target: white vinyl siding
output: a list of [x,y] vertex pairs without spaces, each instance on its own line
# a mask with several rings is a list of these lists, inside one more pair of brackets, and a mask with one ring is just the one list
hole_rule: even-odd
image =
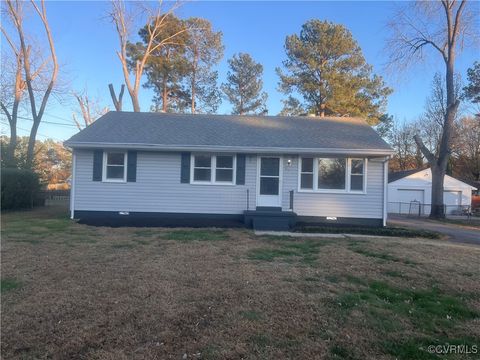
[[[75,199],[74,210],[186,213],[241,214],[247,209],[247,190],[249,195],[249,209],[254,210],[256,205],[257,157],[262,155],[247,155],[245,167],[245,185],[218,186],[180,183],[181,154],[172,152],[157,152],[137,151],[137,173],[136,182],[106,182],[92,181],[93,161],[93,150],[75,150]],[[367,188],[365,194],[353,193],[333,193],[299,192],[299,157],[295,155],[284,155],[282,159],[283,167],[281,187],[282,209],[289,212],[289,191],[294,190],[294,211],[300,216],[374,218],[381,219],[383,215],[383,165],[381,161],[369,160],[365,170]]]
[[75,210],[110,211],[155,212],[198,213],[225,214],[241,214],[247,207],[247,188],[250,196],[249,204],[251,209],[255,209],[256,177],[256,156],[246,156],[246,171],[245,185],[225,186],[218,186],[180,183],[181,153],[165,152],[137,152],[137,171],[136,182],[98,182],[92,181],[93,158],[93,150],[75,150],[76,158],[76,167]]

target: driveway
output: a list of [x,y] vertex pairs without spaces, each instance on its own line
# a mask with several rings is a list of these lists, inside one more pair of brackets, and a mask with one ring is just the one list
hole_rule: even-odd
[[474,227],[470,227],[447,223],[443,223],[425,218],[415,218],[393,214],[389,214],[388,219],[388,224],[394,226],[399,226],[408,228],[423,229],[434,231],[436,231],[447,236],[450,241],[461,243],[475,244],[480,245],[480,229],[475,229]]

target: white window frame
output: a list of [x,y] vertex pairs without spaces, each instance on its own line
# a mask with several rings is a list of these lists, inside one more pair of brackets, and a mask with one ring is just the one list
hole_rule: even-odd
[[[367,163],[368,159],[366,158],[349,158],[348,161],[348,185],[347,189],[348,189],[350,193],[356,193],[365,194],[366,192],[366,182],[367,176],[366,178],[367,172]],[[362,190],[351,190],[351,176],[362,176],[363,178],[363,185]],[[352,165],[351,167],[352,160],[362,160],[363,162],[363,171],[362,175],[358,174],[353,174],[351,173]]]
[[[312,156],[306,155],[304,156],[299,156],[298,165],[298,187],[297,191],[304,193],[321,193],[344,194],[366,194],[367,184],[367,170],[368,158],[351,158],[345,157],[346,161],[345,182],[345,189],[318,189],[318,160],[322,158],[334,158],[328,155],[320,156]],[[351,160],[364,160],[363,175],[363,190],[350,190],[351,176]],[[313,189],[309,189],[301,188],[302,160],[303,157],[308,158],[313,158]]]
[[[191,154],[190,169],[190,184],[197,185],[224,185],[229,186],[236,185],[236,154],[215,154],[201,153]],[[211,156],[211,172],[210,181],[202,181],[194,180],[195,160],[196,156]],[[217,168],[216,166],[217,160],[217,156],[232,156],[232,181],[216,181],[216,172]],[[226,168],[218,168],[221,169],[228,169]],[[200,166],[196,168],[201,168]]]
[[[302,171],[302,167],[303,157],[299,157],[299,189],[302,190],[309,191],[313,191],[315,188],[315,162],[317,162],[317,167],[318,165],[318,158],[311,156],[313,157],[308,156],[304,156],[304,158],[311,158],[312,160],[312,172],[304,172]],[[301,178],[303,174],[311,174],[312,176],[312,189],[304,188],[301,187]]]
[[[125,183],[127,180],[127,165],[128,167],[127,156],[128,156],[126,151],[112,150],[110,151],[104,151],[103,154],[102,182],[110,182]],[[123,153],[124,157],[124,171],[123,178],[121,179],[115,179],[107,178],[107,166],[121,166],[119,165],[109,165],[107,164],[108,156],[109,153]]]

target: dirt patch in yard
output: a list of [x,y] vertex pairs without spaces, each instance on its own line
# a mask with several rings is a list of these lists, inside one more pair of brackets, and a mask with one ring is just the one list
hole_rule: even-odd
[[30,212],[5,214],[2,219],[2,358],[139,359],[189,359],[277,359],[281,358],[382,359],[431,358],[424,348],[431,343],[448,343],[480,344],[480,248],[446,243],[439,240],[345,239],[258,237],[248,230],[89,227],[71,222],[64,213],[47,208]]

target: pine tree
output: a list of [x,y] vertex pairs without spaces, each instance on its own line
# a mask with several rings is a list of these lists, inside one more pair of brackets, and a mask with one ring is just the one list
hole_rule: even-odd
[[200,18],[190,18],[185,21],[189,30],[186,45],[186,56],[189,68],[186,80],[188,83],[191,99],[190,100],[191,113],[202,112],[215,112],[221,102],[221,94],[217,86],[218,72],[212,70],[212,67],[219,63],[223,55],[224,47],[222,43],[222,33],[213,31],[211,23],[208,20]]
[[310,112],[320,116],[330,115],[335,116],[354,116],[365,117],[372,124],[376,124],[383,112],[386,102],[386,98],[392,91],[386,87],[381,77],[373,74],[371,66],[367,64],[359,46],[348,29],[343,26],[320,20],[310,20],[303,25],[299,35],[295,34],[286,37],[285,46],[287,58],[283,63],[285,71],[277,67],[277,73],[280,77],[279,89],[285,94],[290,95],[297,93],[302,97],[302,106]]
[[263,66],[259,63],[255,62],[249,54],[245,53],[240,53],[235,55],[228,61],[230,69],[227,74],[227,83],[222,84],[222,90],[228,99],[233,105],[233,109],[232,113],[241,115],[248,114],[265,114],[267,111],[266,107],[267,93],[262,91],[263,83],[261,78],[263,73]]

